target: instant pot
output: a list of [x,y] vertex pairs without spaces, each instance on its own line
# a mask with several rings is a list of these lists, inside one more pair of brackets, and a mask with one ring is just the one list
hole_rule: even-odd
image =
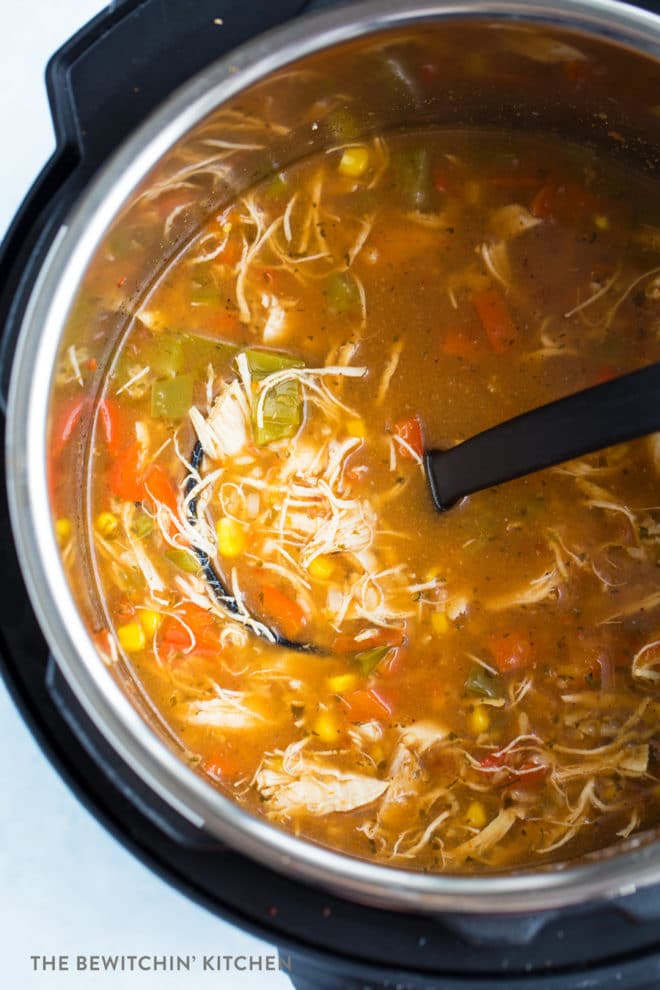
[[[285,83],[288,103],[315,101],[315,126],[294,128],[265,146],[240,148],[219,196],[227,198],[272,170],[331,143],[322,116],[333,92],[359,93],[365,133],[406,125],[529,127],[592,144],[654,176],[660,175],[660,21],[658,3],[638,7],[606,0],[455,0],[370,0],[307,16],[311,10],[336,4],[301,0],[125,0],[111,5],[57,52],[47,68],[48,89],[58,146],[14,220],[0,252],[0,398],[6,454],[0,501],[0,564],[5,582],[0,604],[0,648],[4,677],[20,710],[49,758],[93,814],[152,869],[207,908],[278,946],[291,963],[295,987],[495,988],[650,987],[660,986],[660,836],[652,832],[578,863],[496,876],[433,876],[367,864],[290,836],[242,811],[185,766],[149,724],[136,699],[99,661],[82,618],[88,602],[74,599],[62,572],[54,537],[36,522],[49,518],[45,458],[50,377],[65,336],[66,317],[86,263],[133,197],[146,194],[167,172],[169,159],[191,148],[218,108],[249,108],[275,99]],[[550,93],[545,82],[556,46],[608,65],[608,81],[591,88],[578,73]],[[409,58],[420,40],[447,53],[439,79],[421,93]],[[479,58],[453,63],[458,52],[495,56],[506,70],[491,80]],[[191,212],[190,225],[216,204],[206,191]],[[396,84],[386,97],[376,69],[385,63]],[[163,258],[191,233],[185,224],[161,250]],[[82,488],[73,471],[72,498]]]

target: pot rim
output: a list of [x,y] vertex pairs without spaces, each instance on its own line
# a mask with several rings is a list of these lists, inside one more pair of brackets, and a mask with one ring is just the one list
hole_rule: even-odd
[[33,289],[23,321],[13,363],[8,404],[6,439],[7,484],[11,521],[21,568],[35,613],[57,663],[81,705],[117,753],[150,788],[185,818],[263,865],[355,900],[386,908],[423,912],[506,913],[538,911],[628,894],[660,880],[660,841],[579,866],[562,866],[491,876],[428,874],[371,863],[301,839],[244,810],[205,781],[166,746],[138,714],[102,662],[77,610],[60,558],[52,526],[46,474],[46,429],[52,371],[71,301],[100,238],[129,195],[168,149],[213,109],[252,84],[300,58],[374,32],[445,18],[543,24],[600,38],[660,59],[660,17],[612,0],[415,0],[403,9],[399,0],[371,0],[296,20],[249,42],[203,71],[169,97],[120,148],[87,189],[56,236]]

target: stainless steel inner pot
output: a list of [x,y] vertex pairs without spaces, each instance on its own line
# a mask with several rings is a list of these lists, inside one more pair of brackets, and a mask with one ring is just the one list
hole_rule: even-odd
[[[459,0],[455,2],[375,0],[297,21],[252,42],[198,76],[166,102],[117,153],[81,199],[58,234],[33,290],[14,361],[7,424],[7,477],[13,529],[28,590],[41,627],[63,673],[84,708],[116,751],[145,782],[185,818],[254,859],[358,901],[405,910],[503,913],[538,910],[622,895],[660,880],[660,829],[578,862],[493,876],[428,875],[365,862],[299,839],[240,809],[188,767],[160,726],[124,664],[103,664],[90,634],[102,610],[85,539],[79,541],[75,580],[62,564],[52,525],[47,478],[51,391],[57,361],[71,343],[83,347],[94,322],[75,317],[76,299],[84,289],[87,265],[113,234],[130,227],[132,207],[140,196],[154,196],[176,170],[192,168],[191,204],[164,238],[160,230],[146,254],[143,274],[115,298],[101,301],[114,316],[105,325],[106,368],[130,322],[130,309],[147,295],[154,278],[194,232],[204,215],[273,170],[342,140],[326,126],[329,114],[348,106],[366,135],[400,127],[501,127],[552,134],[592,145],[648,174],[658,174],[660,146],[660,17],[608,0]],[[84,472],[86,463],[84,442],[71,469],[72,512],[85,528]],[[250,116],[263,129],[262,141],[240,141],[228,125],[238,113]],[[604,69],[592,86],[556,69],[561,63],[582,64],[586,58]],[[430,55],[441,69],[424,89],[408,69]],[[203,137],[224,132],[235,146],[210,151]],[[98,390],[103,365],[90,387]],[[384,71],[396,85],[383,87]]]

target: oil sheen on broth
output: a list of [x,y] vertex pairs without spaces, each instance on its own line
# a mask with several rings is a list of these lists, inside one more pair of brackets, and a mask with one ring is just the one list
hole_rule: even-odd
[[[143,302],[114,364],[96,418],[89,499],[93,552],[107,615],[104,652],[124,657],[191,764],[245,808],[305,837],[358,856],[421,871],[491,871],[579,856],[658,823],[658,575],[660,438],[623,445],[471,497],[443,516],[434,513],[420,460],[423,446],[446,447],[515,414],[660,358],[660,214],[655,187],[606,163],[591,151],[515,134],[429,132],[388,135],[310,158],[261,184],[207,223]],[[243,607],[228,617],[201,573],[192,545],[207,553]],[[253,633],[251,615],[289,638],[320,644],[318,656],[273,646]],[[120,277],[131,251],[98,265],[97,284]],[[190,455],[198,439],[206,456],[187,488]],[[76,393],[75,368],[59,382],[63,401]],[[65,518],[56,524],[64,545],[69,535]],[[196,498],[197,525],[188,509]]]

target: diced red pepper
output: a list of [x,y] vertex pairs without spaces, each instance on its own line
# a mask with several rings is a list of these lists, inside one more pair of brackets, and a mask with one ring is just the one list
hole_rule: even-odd
[[350,721],[360,722],[377,721],[384,721],[392,716],[392,706],[382,694],[374,689],[369,690],[358,690],[345,697],[345,701],[348,707],[348,716]]
[[594,68],[593,64],[585,60],[574,60],[562,63],[562,70],[567,79],[579,89],[592,80],[594,76]]
[[539,760],[534,758],[524,763],[518,768],[519,780],[524,786],[533,787],[541,785],[545,780],[549,771],[549,766]]
[[172,618],[168,617],[163,624],[160,638],[163,645],[171,648],[176,651],[185,651],[191,648],[193,642],[190,635],[181,623]]
[[114,460],[108,475],[109,485],[113,493],[122,500],[135,502],[142,501],[145,496],[144,481],[142,475],[142,449],[139,442],[135,441],[123,450]]
[[455,193],[457,188],[457,178],[450,166],[444,162],[434,165],[432,172],[432,180],[434,188],[437,192],[446,194]]
[[297,602],[274,586],[266,584],[262,586],[259,596],[262,610],[266,617],[273,621],[280,632],[289,639],[293,640],[300,634],[307,624],[307,615]]
[[153,499],[166,505],[173,513],[177,514],[177,490],[174,484],[162,466],[158,464],[154,464],[149,467],[145,473],[144,478],[144,485],[146,494],[151,495]]
[[224,751],[208,758],[202,762],[202,766],[205,771],[211,775],[218,778],[235,778],[245,771],[245,763],[240,759],[238,754]]
[[212,655],[216,655],[220,649],[219,629],[215,617],[207,610],[191,602],[187,602],[176,608],[176,614],[180,617],[181,622],[171,617],[167,618],[163,624],[161,636],[161,640],[164,644],[182,650],[187,650],[191,645],[190,635],[182,623],[190,629],[195,638],[196,646],[203,650],[210,650]]
[[496,288],[490,288],[473,296],[473,303],[492,349],[496,354],[503,354],[517,341],[519,334],[503,294]]
[[603,363],[596,368],[595,384],[599,384],[614,379],[619,375],[619,371],[612,364]]
[[428,84],[434,83],[438,80],[440,73],[439,67],[437,63],[426,63],[421,66],[421,75],[424,82]]
[[525,669],[533,665],[535,659],[533,645],[527,637],[515,632],[499,635],[492,635],[489,640],[489,648],[499,672],[503,674]]
[[125,443],[127,434],[127,425],[120,405],[114,399],[106,398],[99,405],[99,419],[102,432],[109,452],[114,457],[120,453]]
[[441,348],[443,352],[448,355],[463,358],[468,358],[474,355],[479,349],[479,344],[475,336],[463,330],[455,329],[446,332],[442,337]]
[[401,456],[410,460],[414,460],[413,451],[416,456],[421,459],[424,452],[424,446],[422,426],[421,422],[418,416],[413,416],[408,419],[400,421],[393,426],[393,433],[401,438],[410,449],[409,451],[405,446],[399,446],[399,451]]
[[176,611],[193,631],[200,646],[209,648],[218,647],[220,642],[219,637],[219,628],[215,617],[209,610],[190,602],[186,602],[179,606]]
[[546,183],[539,189],[530,206],[530,211],[532,215],[540,219],[552,221],[561,221],[571,223],[598,212],[600,207],[599,201],[589,190],[577,183],[551,181]]

